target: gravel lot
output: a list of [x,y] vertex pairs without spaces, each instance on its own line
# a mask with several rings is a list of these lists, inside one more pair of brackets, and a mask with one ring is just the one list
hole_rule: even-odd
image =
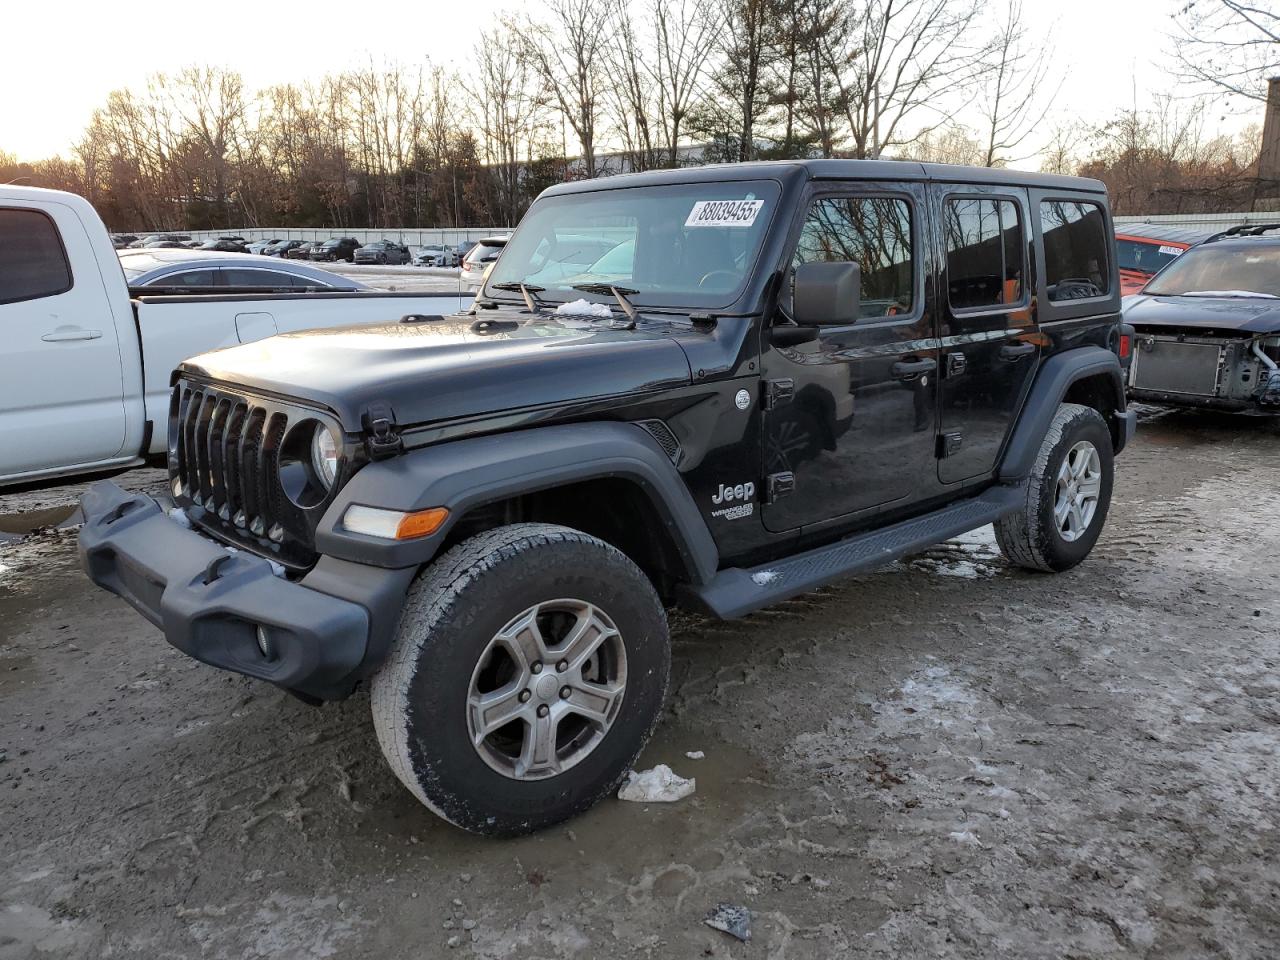
[[[485,841],[455,831],[419,807],[382,764],[363,695],[317,711],[266,685],[218,672],[180,656],[122,603],[91,588],[75,567],[73,530],[36,533],[0,545],[0,957],[260,958],[595,957],[1044,957],[1274,957],[1280,940],[1280,743],[1277,565],[1280,547],[1280,424],[1147,410],[1135,446],[1122,457],[1110,524],[1091,560],[1055,578],[1006,568],[982,530],[920,557],[730,624],[677,616],[669,713],[644,759],[698,778],[695,797],[665,808],[609,801],[567,826],[515,841]],[[57,524],[76,490],[0,497],[0,531],[21,531],[23,511]],[[744,945],[700,922],[721,901],[751,909],[753,940]],[[161,478],[141,470],[128,478],[142,488]]]

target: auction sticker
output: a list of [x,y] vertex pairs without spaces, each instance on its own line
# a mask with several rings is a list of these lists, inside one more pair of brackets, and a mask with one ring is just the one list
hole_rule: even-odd
[[685,223],[685,227],[751,227],[764,205],[764,200],[754,199],[699,201],[695,203]]

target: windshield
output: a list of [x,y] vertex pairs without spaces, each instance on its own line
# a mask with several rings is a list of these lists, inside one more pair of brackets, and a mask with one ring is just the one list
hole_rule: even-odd
[[1154,240],[1146,241],[1117,239],[1116,246],[1119,269],[1153,274],[1166,266],[1184,252],[1184,248],[1169,244],[1163,244]]
[[1149,282],[1142,292],[1149,295],[1182,296],[1199,295],[1280,297],[1280,245],[1249,245],[1237,243],[1203,245],[1187,251]]
[[574,286],[602,282],[626,288],[630,299],[643,306],[718,307],[734,302],[754,264],[781,191],[774,180],[679,184],[615,189],[545,198],[531,208],[490,275],[487,287],[492,292],[497,284],[522,282],[543,288],[542,299],[569,301],[583,296]]

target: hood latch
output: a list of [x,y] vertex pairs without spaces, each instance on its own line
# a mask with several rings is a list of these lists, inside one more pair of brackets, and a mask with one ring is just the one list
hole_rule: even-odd
[[379,402],[370,405],[362,415],[361,420],[365,435],[366,450],[371,460],[377,461],[398,455],[403,450],[403,442],[398,430],[393,410],[387,403]]

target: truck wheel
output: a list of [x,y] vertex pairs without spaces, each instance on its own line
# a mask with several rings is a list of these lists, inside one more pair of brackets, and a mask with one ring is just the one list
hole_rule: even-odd
[[1091,552],[1105,523],[1113,488],[1114,466],[1111,434],[1103,417],[1091,407],[1066,402],[1060,406],[1046,434],[1027,484],[1025,506],[994,523],[996,538],[1001,552],[1013,564],[1030,569],[1060,572],[1077,565]]
[[525,522],[495,529],[461,542],[424,570],[410,588],[393,648],[372,682],[371,706],[377,738],[396,776],[432,811],[460,828],[487,835],[513,835],[540,829],[574,816],[615,790],[653,731],[665,696],[670,664],[669,635],[663,606],[648,579],[630,559],[606,542],[565,527]]

